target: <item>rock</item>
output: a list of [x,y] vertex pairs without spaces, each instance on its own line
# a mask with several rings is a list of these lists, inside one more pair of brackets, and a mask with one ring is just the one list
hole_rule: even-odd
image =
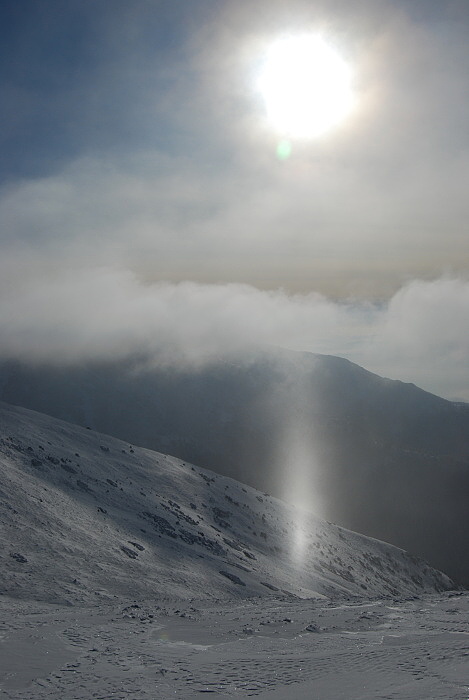
[[219,573],[233,582],[234,584],[244,586],[246,585],[239,577],[229,572],[220,569]]
[[9,556],[19,563],[27,563],[28,561],[28,559],[26,557],[19,553],[15,552],[10,552]]

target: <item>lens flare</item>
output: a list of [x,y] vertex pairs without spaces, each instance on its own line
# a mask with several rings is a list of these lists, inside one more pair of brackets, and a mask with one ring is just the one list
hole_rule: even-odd
[[278,159],[282,161],[286,160],[291,156],[292,150],[291,142],[285,139],[283,139],[278,143],[276,151]]

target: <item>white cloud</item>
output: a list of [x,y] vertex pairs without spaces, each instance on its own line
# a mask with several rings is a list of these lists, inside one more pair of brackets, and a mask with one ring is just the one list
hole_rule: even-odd
[[383,311],[375,327],[373,341],[359,352],[361,360],[369,368],[396,378],[413,382],[429,390],[450,398],[469,400],[469,284],[467,280],[446,277],[430,282],[416,280],[409,283],[395,294]]
[[143,285],[129,271],[95,268],[59,274],[26,284],[19,284],[6,295],[0,305],[1,355],[44,361],[70,362],[89,358],[124,357],[132,353],[145,353],[164,363],[195,363],[204,362],[231,351],[236,351],[252,343],[300,344],[320,332],[332,332],[339,325],[340,309],[319,295],[303,297],[289,297],[283,292],[262,292],[247,285],[203,285],[192,283]]
[[284,287],[291,291],[317,290],[340,298],[351,293],[386,296],[408,278],[424,276],[436,277],[448,270],[463,272],[468,262],[461,222],[467,218],[468,199],[460,183],[467,180],[469,161],[462,157],[443,171],[426,174],[412,167],[413,182],[409,174],[384,186],[375,170],[357,162],[343,163],[339,157],[318,157],[317,161],[304,154],[285,166],[275,162],[204,172],[185,160],[156,154],[116,160],[80,159],[56,176],[18,183],[0,192],[0,216],[4,225],[0,247],[4,258],[19,249],[43,263],[72,268],[86,264],[127,267],[151,280],[241,281],[265,288]]
[[90,359],[118,359],[139,353],[162,365],[194,366],[213,361],[232,353],[242,353],[254,344],[276,346],[345,356],[382,375],[409,381],[446,396],[469,399],[469,346],[469,283],[460,279],[442,279],[432,282],[414,281],[405,286],[386,305],[374,306],[364,302],[336,303],[319,294],[289,295],[282,291],[264,291],[242,284],[206,285],[191,282],[144,285],[131,272],[107,268],[93,268],[46,276],[24,283],[20,281],[4,295],[0,307],[0,356],[40,362],[69,363]]

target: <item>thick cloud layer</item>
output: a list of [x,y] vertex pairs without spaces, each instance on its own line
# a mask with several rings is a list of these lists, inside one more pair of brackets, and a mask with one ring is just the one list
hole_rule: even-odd
[[460,379],[469,376],[469,283],[460,279],[444,278],[434,282],[414,281],[402,288],[386,304],[372,305],[366,302],[336,303],[318,294],[289,295],[282,291],[262,291],[246,284],[206,285],[191,282],[144,284],[128,271],[96,268],[45,276],[41,280],[24,277],[4,292],[0,308],[0,357],[47,363],[72,363],[92,359],[122,358],[139,355],[161,365],[195,367],[231,354],[242,355],[255,345],[270,345],[345,356],[383,375],[415,382],[424,388],[450,398],[469,399],[469,386]]

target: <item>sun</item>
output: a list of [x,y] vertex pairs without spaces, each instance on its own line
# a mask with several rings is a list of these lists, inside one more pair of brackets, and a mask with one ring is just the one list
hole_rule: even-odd
[[284,138],[314,138],[322,135],[343,121],[350,112],[353,106],[352,77],[350,68],[335,49],[320,36],[307,34],[281,38],[269,46],[265,53],[257,83],[257,87],[264,101],[268,122]]

